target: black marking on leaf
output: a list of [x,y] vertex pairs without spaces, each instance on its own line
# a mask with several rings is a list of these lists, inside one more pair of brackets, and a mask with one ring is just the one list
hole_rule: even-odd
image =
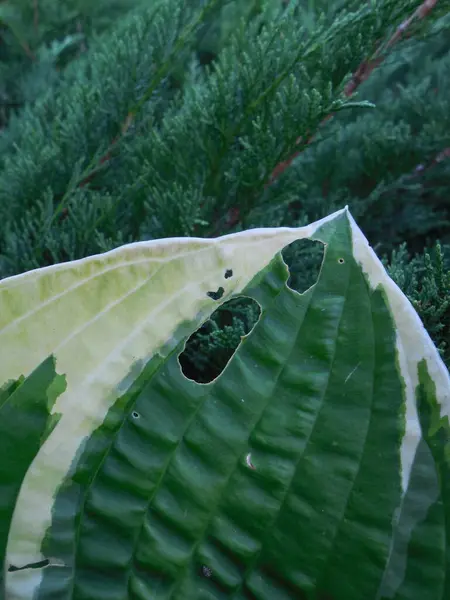
[[227,269],[224,276],[226,280],[227,279],[228,279],[232,277],[233,275],[233,270],[231,269]]
[[13,565],[9,565],[8,572],[12,572],[19,571],[27,569],[32,569],[43,568],[49,566],[50,562],[48,559],[44,560],[27,564],[22,567],[17,567]]
[[224,289],[223,287],[219,287],[219,289],[215,292],[211,291],[207,292],[207,296],[211,298],[216,301],[221,299],[224,294]]

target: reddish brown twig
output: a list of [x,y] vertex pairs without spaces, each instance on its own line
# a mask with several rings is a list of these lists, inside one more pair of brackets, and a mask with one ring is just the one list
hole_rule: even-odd
[[135,115],[131,111],[127,116],[121,128],[121,133],[114,138],[106,151],[98,161],[98,167],[94,169],[84,178],[78,183],[78,187],[83,187],[89,183],[94,177],[101,168],[103,164],[110,160],[112,152],[117,143],[127,131],[132,123]]
[[450,158],[450,147],[447,147],[437,155],[433,162],[433,164],[436,164],[441,162],[447,158]]
[[415,167],[414,171],[411,175],[411,177],[421,174],[428,170],[434,166],[449,158],[450,158],[450,147],[447,147],[436,155],[432,161],[428,165],[420,164]]
[[[413,21],[425,18],[437,4],[438,0],[425,0],[414,12],[410,17],[401,23],[387,43],[380,45],[373,56],[369,59],[363,61],[353,75],[351,79],[344,89],[344,95],[348,97],[352,96],[358,88],[383,61],[386,56],[386,51],[392,48],[398,41],[404,37],[408,29]],[[273,183],[291,164],[301,151],[297,151],[286,160],[278,164],[272,172],[266,187]],[[332,113],[321,122],[321,126],[333,117]],[[302,144],[303,138],[299,137],[295,143],[298,145]],[[306,140],[305,147],[311,142],[313,135]]]
[[[55,219],[63,212],[66,207],[65,205],[70,194],[76,188],[85,186],[102,169],[103,165],[109,161],[113,150],[118,147],[119,143],[142,108],[152,96],[157,87],[168,75],[173,64],[174,58],[178,56],[182,49],[192,43],[193,35],[196,29],[218,5],[219,0],[209,0],[206,4],[198,13],[197,17],[183,29],[184,30],[178,38],[171,51],[167,57],[157,69],[152,79],[145,92],[136,104],[129,112],[121,128],[121,133],[114,138],[105,152],[95,165],[94,161],[89,165],[82,175],[80,180],[73,185],[69,187],[58,205],[54,211],[52,216],[48,223],[48,227],[50,228]],[[155,10],[157,11],[159,7],[157,6]]]

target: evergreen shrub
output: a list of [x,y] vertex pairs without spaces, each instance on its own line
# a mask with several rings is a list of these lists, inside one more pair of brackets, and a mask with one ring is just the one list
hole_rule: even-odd
[[[253,227],[301,226],[347,205],[379,255],[385,255],[391,275],[410,298],[449,367],[450,317],[450,2],[399,0],[313,2],[272,0],[160,0],[152,2],[125,0],[98,3],[40,0],[33,11],[30,2],[1,2],[0,93],[2,130],[0,134],[0,277],[101,252],[129,242],[176,236],[217,236]],[[192,339],[185,353],[186,366],[204,381],[221,370],[241,338],[253,325],[259,313],[244,303],[235,301],[222,307]],[[312,245],[285,249],[293,287],[302,291],[314,282],[323,251]]]

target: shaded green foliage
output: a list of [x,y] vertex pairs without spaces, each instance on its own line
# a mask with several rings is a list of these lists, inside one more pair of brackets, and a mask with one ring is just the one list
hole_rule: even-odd
[[400,246],[399,250],[394,252],[388,269],[389,274],[405,293],[422,319],[425,326],[437,345],[447,365],[450,365],[450,249],[448,245],[444,250],[438,242],[431,251],[425,250],[422,254],[411,258],[407,251],[405,244]]
[[0,128],[6,124],[11,113],[27,103],[33,102],[48,86],[57,84],[62,71],[67,64],[88,50],[93,37],[107,30],[132,9],[139,5],[143,0],[112,0],[93,2],[89,0],[3,0],[0,5]]

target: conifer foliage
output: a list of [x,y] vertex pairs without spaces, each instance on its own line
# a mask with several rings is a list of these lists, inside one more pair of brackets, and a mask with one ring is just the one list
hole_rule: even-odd
[[[0,1],[0,243],[0,277],[108,250],[128,242],[174,236],[216,236],[251,227],[304,225],[348,204],[377,253],[386,255],[392,275],[412,301],[450,365],[450,250],[450,2],[446,0],[343,0],[307,2],[303,0],[122,0],[94,3],[81,0],[14,2]],[[204,380],[208,369],[218,370],[218,356],[227,357],[258,315],[237,302],[225,308],[196,337],[185,358]],[[292,279],[309,284],[319,261],[315,249],[289,250]]]

